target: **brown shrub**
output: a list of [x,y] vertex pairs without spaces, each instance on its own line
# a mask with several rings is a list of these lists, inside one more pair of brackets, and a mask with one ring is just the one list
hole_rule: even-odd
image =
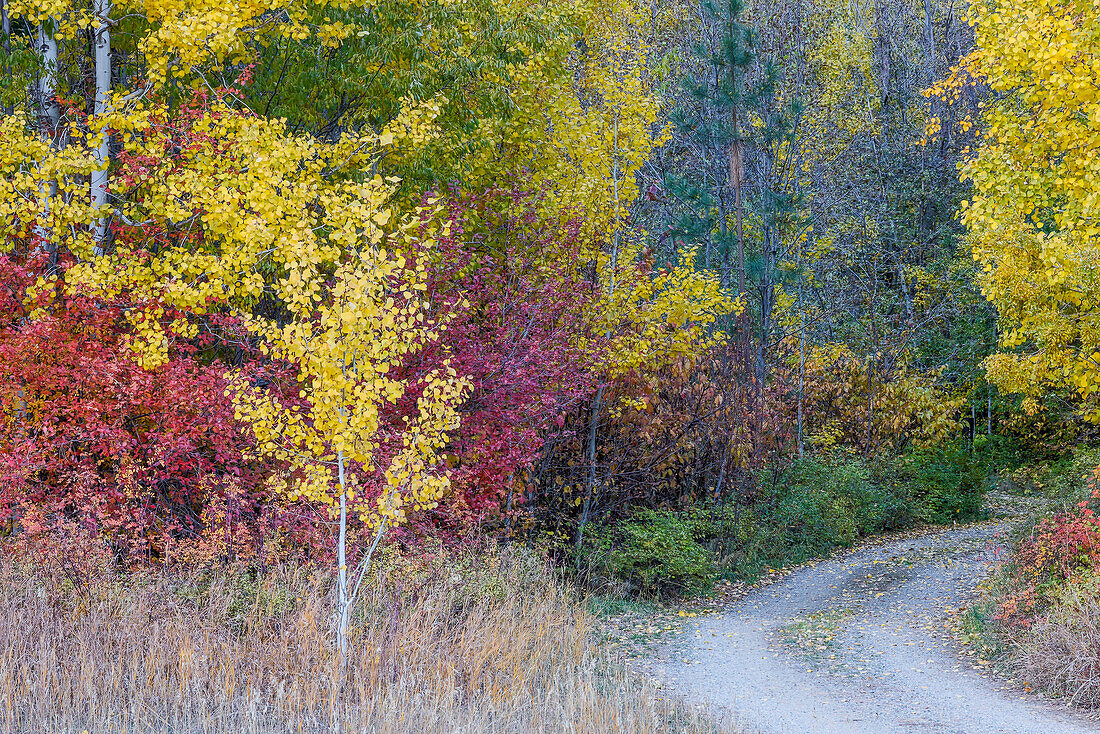
[[0,730],[7,732],[263,732],[557,732],[692,733],[712,730],[676,704],[657,698],[655,687],[627,675],[591,643],[590,619],[537,558],[494,553],[485,558],[455,558],[411,564],[389,561],[372,578],[353,631],[347,667],[342,671],[332,643],[330,586],[328,574],[286,567],[255,577],[245,571],[190,578],[161,571],[74,584],[71,578],[43,574],[10,560],[0,562]]

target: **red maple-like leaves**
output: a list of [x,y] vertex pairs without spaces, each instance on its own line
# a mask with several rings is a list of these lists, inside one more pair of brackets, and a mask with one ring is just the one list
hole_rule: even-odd
[[448,226],[427,255],[431,264],[429,291],[435,309],[452,317],[438,341],[418,355],[416,362],[407,366],[407,375],[414,380],[447,360],[473,387],[460,411],[462,421],[449,450],[452,469],[452,497],[434,516],[435,523],[453,529],[519,510],[526,473],[536,461],[548,436],[563,429],[563,416],[592,395],[597,378],[580,339],[589,336],[582,310],[592,296],[592,285],[582,279],[577,226],[549,227],[536,221],[537,196],[515,189],[490,191],[479,195],[451,195],[446,214]]
[[241,458],[247,442],[224,395],[224,366],[203,364],[193,357],[177,353],[167,365],[148,372],[137,365],[127,353],[121,307],[66,290],[61,284],[38,304],[43,311],[30,318],[22,298],[37,272],[7,257],[0,260],[0,405],[4,424],[0,436],[0,517],[20,533],[46,532],[73,523],[108,540],[117,555],[136,558],[162,554],[171,539],[201,535],[204,505],[231,487],[242,517],[255,517],[261,498],[253,493],[259,477]]

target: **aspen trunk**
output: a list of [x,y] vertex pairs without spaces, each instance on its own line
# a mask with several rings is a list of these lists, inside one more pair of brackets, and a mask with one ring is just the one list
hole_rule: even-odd
[[347,636],[350,601],[348,591],[348,580],[346,556],[347,516],[345,464],[343,450],[338,451],[338,472],[340,488],[339,524],[338,547],[338,611],[339,615],[337,633],[337,644],[339,651],[342,669],[347,649]]
[[55,131],[60,119],[60,109],[56,99],[57,89],[57,70],[59,54],[59,47],[52,30],[44,26],[38,26],[38,45],[43,63],[43,71],[39,80],[38,91],[40,99],[41,124],[44,131],[52,135]]
[[[0,47],[7,58],[11,51],[10,40],[11,34],[10,19],[6,0],[0,0]],[[3,71],[6,78],[10,78],[11,74],[11,68],[9,63],[6,59]],[[2,108],[5,114],[11,114],[13,111],[13,107],[9,105]]]
[[[43,64],[43,70],[38,84],[39,110],[39,124],[40,136],[54,148],[58,143],[58,127],[60,120],[60,108],[56,99],[57,91],[57,70],[59,54],[59,48],[52,28],[40,25],[38,29],[38,48]],[[49,256],[51,267],[56,267],[58,254],[52,231],[48,224],[53,203],[57,195],[57,180],[39,182],[39,199],[40,213],[34,231],[39,240],[38,247],[40,252],[45,251]],[[53,24],[53,20],[49,18],[48,23]]]
[[[95,32],[95,80],[96,84],[95,113],[97,117],[106,114],[108,108],[112,77],[110,28],[108,23],[109,13],[111,8],[109,0],[95,0],[95,9],[99,24]],[[98,165],[90,177],[90,197],[92,206],[102,211],[108,202],[108,168],[110,161],[109,138],[105,131],[94,153]],[[93,236],[95,244],[95,255],[100,256],[107,253],[107,216],[101,216],[93,223]]]

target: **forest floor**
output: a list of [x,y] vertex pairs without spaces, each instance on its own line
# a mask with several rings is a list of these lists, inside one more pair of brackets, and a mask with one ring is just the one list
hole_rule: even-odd
[[636,664],[676,694],[745,732],[876,734],[911,732],[1066,734],[1100,731],[1100,725],[1061,705],[1041,699],[1022,682],[1003,679],[954,638],[955,616],[963,611],[1003,550],[1002,540],[1015,519],[998,520],[876,539],[838,557],[799,568],[767,584],[734,594],[740,597],[695,616],[653,654],[636,659]]

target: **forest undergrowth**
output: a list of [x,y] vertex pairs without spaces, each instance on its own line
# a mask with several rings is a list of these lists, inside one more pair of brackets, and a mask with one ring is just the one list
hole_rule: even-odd
[[[590,592],[623,604],[706,595],[716,581],[745,583],[884,531],[981,518],[990,475],[1072,491],[1100,455],[1085,451],[1100,424],[1099,191],[1098,6],[1087,1],[780,1],[302,0],[227,4],[212,0],[0,0],[0,726],[22,731],[333,731],[705,731],[705,725],[624,673],[593,639]],[[1091,629],[1100,550],[1096,497],[1074,496],[1020,540],[990,617],[1013,637],[1038,682],[1085,702],[1100,662]],[[1072,468],[1028,469],[1078,450]],[[1087,651],[1064,669],[1066,647]]]

